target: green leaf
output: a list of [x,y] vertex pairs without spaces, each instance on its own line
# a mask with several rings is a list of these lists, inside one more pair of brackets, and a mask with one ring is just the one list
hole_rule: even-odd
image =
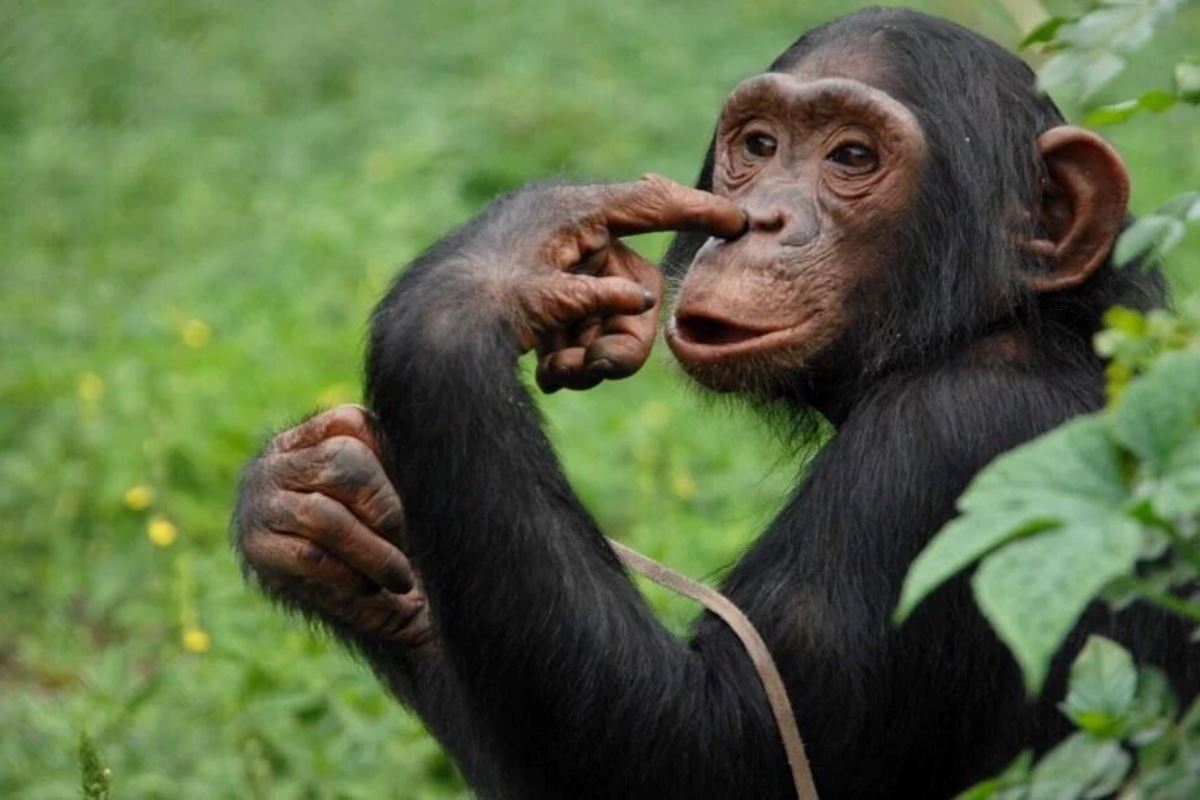
[[1131,763],[1130,756],[1122,750],[1118,742],[1107,740],[1096,740],[1083,733],[1077,733],[1054,748],[1037,764],[1032,775],[1032,785],[1028,800],[1067,800],[1073,798],[1098,798],[1111,794],[1118,789]]
[[1137,310],[1118,305],[1111,307],[1104,312],[1103,319],[1105,327],[1136,338],[1141,338],[1145,336],[1147,331],[1147,321],[1146,316]]
[[1138,686],[1138,674],[1132,658],[1126,650],[1111,640],[1098,636],[1091,636],[1071,667],[1068,695],[1061,708],[1080,728],[1099,738],[1120,738],[1127,726],[1127,716],[1133,704]]
[[81,775],[81,796],[86,800],[108,800],[111,796],[111,771],[104,765],[90,736],[85,732],[80,732],[78,740],[78,750],[77,757],[79,762]]
[[1048,42],[1052,41],[1060,28],[1070,20],[1065,17],[1053,16],[1038,25],[1026,35],[1019,44],[1018,49],[1025,49],[1035,44]]
[[972,581],[979,606],[1020,664],[1029,693],[1040,691],[1051,659],[1090,601],[1113,579],[1129,573],[1136,563],[1141,530],[1134,522],[1114,511],[1105,516],[1073,522],[1053,531],[1012,543],[984,559]]
[[1083,121],[1085,125],[1094,127],[1122,123],[1133,117],[1141,107],[1139,100],[1133,99],[1098,107],[1087,114]]
[[1168,678],[1161,670],[1151,666],[1141,668],[1139,673],[1137,690],[1134,703],[1129,712],[1129,732],[1127,736],[1135,746],[1142,747],[1161,738],[1170,728],[1173,723],[1177,706],[1176,700]]
[[1153,10],[1140,6],[1124,6],[1103,8],[1084,15],[1072,23],[1063,27],[1059,32],[1058,38],[1081,49],[1110,48],[1125,51],[1137,49],[1148,41],[1153,34],[1156,15]]
[[1182,193],[1163,204],[1158,210],[1159,214],[1173,217],[1186,221],[1200,221],[1200,192],[1191,191]]
[[1128,500],[1105,422],[1096,416],[1077,419],[1000,457],[977,476],[957,504],[962,514],[939,531],[914,562],[906,578],[895,616],[901,622],[929,592],[981,557],[1006,542],[1072,520],[1103,521]]
[[1145,92],[1138,98],[1138,102],[1141,107],[1147,110],[1157,113],[1161,113],[1174,106],[1177,102],[1177,97],[1170,92],[1159,89],[1153,89]]
[[955,800],[1023,800],[1027,791],[1024,785],[1028,777],[1033,755],[1031,750],[1024,750],[999,774],[975,785],[958,796]]
[[1185,61],[1176,65],[1174,72],[1174,81],[1177,96],[1185,102],[1193,105],[1200,104],[1200,63]]
[[1144,491],[1158,514],[1166,518],[1200,512],[1200,351],[1192,349],[1170,352],[1164,355],[1126,389],[1118,406],[1112,413],[1112,434],[1117,441],[1144,462],[1148,475]]
[[1113,259],[1116,266],[1123,266],[1150,251],[1166,252],[1181,239],[1185,231],[1183,223],[1177,219],[1159,214],[1149,214],[1137,220],[1121,234],[1114,251]]

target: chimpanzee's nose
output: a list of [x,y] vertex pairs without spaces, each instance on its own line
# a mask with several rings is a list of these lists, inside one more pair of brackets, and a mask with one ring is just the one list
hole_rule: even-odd
[[771,207],[762,209],[747,208],[748,231],[767,233],[776,233],[782,230],[786,221],[786,215],[782,208],[775,205]]
[[743,201],[742,206],[748,217],[748,234],[758,233],[778,237],[779,243],[788,246],[800,246],[806,244],[816,236],[819,228],[815,206],[810,199],[799,197],[791,186],[757,192]]

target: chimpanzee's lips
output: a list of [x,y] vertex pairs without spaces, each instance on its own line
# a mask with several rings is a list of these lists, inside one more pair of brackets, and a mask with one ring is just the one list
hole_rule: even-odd
[[794,333],[794,326],[772,326],[748,323],[704,310],[680,309],[668,327],[666,340],[678,359],[689,364],[709,364],[773,350],[786,342]]

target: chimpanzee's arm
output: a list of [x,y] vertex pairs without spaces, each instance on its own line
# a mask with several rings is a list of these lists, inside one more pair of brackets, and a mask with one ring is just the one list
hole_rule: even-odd
[[[376,311],[367,369],[370,402],[385,434],[398,489],[405,500],[411,554],[426,582],[444,654],[468,695],[472,722],[505,744],[502,757],[516,796],[775,796],[789,785],[783,755],[758,680],[735,639],[724,635],[688,647],[659,626],[566,481],[515,368],[523,343],[522,321],[508,288],[522,281],[524,266],[505,261],[530,250],[517,237],[545,239],[563,204],[578,203],[583,187],[539,187],[500,202],[409,267]],[[644,203],[681,202],[651,186]],[[648,209],[671,219],[679,213]]]

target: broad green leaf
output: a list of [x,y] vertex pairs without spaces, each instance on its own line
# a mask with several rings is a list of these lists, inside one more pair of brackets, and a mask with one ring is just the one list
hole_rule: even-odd
[[1112,434],[1117,441],[1143,461],[1149,474],[1144,488],[1158,514],[1168,517],[1200,511],[1200,351],[1192,349],[1171,352],[1164,355],[1126,389],[1118,406],[1112,413]]
[[1165,354],[1128,388],[1120,404],[1112,413],[1112,435],[1121,444],[1142,459],[1156,472],[1161,472],[1175,449],[1197,430],[1200,411],[1200,350],[1182,350]]
[[1159,89],[1152,89],[1144,93],[1138,98],[1138,102],[1141,107],[1147,110],[1157,113],[1163,112],[1174,106],[1177,101],[1177,97],[1170,92]]
[[1174,450],[1162,474],[1154,486],[1151,496],[1155,509],[1161,516],[1169,518],[1200,513],[1200,431],[1195,431]]
[[977,476],[957,503],[961,514],[940,531],[914,562],[905,581],[895,618],[902,620],[930,591],[990,551],[1012,539],[1066,523],[1098,525],[1107,523],[1128,502],[1128,493],[1123,484],[1117,454],[1109,439],[1107,423],[1097,415],[1074,420],[998,458]]
[[1170,729],[1176,713],[1177,703],[1168,679],[1162,671],[1152,666],[1146,666],[1139,671],[1138,684],[1135,700],[1129,712],[1129,731],[1127,736],[1134,745],[1140,747],[1158,739]]
[[1200,63],[1185,61],[1176,65],[1174,72],[1174,81],[1178,97],[1189,104],[1200,104]]
[[1028,692],[1037,693],[1044,681],[1051,659],[1086,607],[1111,579],[1127,574],[1136,562],[1140,536],[1140,526],[1112,509],[1106,514],[1071,521],[1055,530],[1008,544],[983,560],[972,581],[977,602],[999,636],[1006,642],[1022,669]]
[[1122,750],[1118,742],[1107,740],[1097,740],[1078,732],[1050,751],[1034,768],[1029,800],[1072,800],[1076,798],[1098,798],[1111,794],[1119,787],[1130,766],[1130,756]]
[[1146,334],[1147,326],[1146,316],[1138,310],[1118,305],[1111,307],[1103,313],[1103,321],[1106,327],[1136,337],[1142,337]]
[[1100,738],[1119,738],[1127,726],[1127,716],[1133,704],[1138,685],[1138,674],[1132,658],[1124,648],[1111,640],[1098,636],[1091,636],[1071,667],[1068,696],[1060,708],[1082,729]]
[[1089,66],[1079,74],[1080,84],[1080,96],[1085,99],[1094,94],[1113,79],[1124,69],[1125,59],[1111,52],[1101,51],[1092,56]]
[[956,800],[1023,800],[1027,792],[1025,785],[1033,759],[1032,750],[1024,750],[1000,773],[989,779],[979,783],[957,796]]
[[1156,15],[1152,7],[1126,6],[1104,8],[1087,14],[1060,29],[1057,38],[1081,49],[1109,48],[1126,51],[1136,49],[1146,43],[1153,34]]
[[1035,44],[1048,42],[1053,40],[1058,30],[1065,24],[1069,22],[1068,18],[1055,16],[1044,21],[1029,32],[1019,44],[1018,49],[1024,49]]
[[1124,122],[1136,115],[1141,106],[1137,99],[1133,99],[1098,107],[1089,112],[1085,117],[1083,121],[1085,125],[1096,127]]
[[1159,208],[1158,213],[1168,216],[1172,216],[1185,221],[1200,213],[1200,192],[1191,191],[1180,194],[1165,203]]
[[1122,266],[1134,260],[1150,250],[1167,251],[1178,242],[1185,232],[1183,223],[1177,219],[1159,214],[1150,214],[1139,219],[1122,233],[1115,248],[1113,258],[1116,266]]

